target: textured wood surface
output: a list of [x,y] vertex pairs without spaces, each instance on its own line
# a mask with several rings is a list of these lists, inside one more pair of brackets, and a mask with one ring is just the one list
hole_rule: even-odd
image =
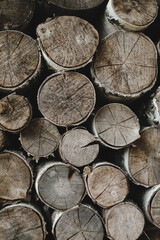
[[139,133],[140,127],[138,119],[134,113],[126,106],[122,104],[116,103],[112,103],[107,105],[106,105],[99,109],[94,118],[93,123],[93,130],[102,143],[108,147],[115,149],[121,148],[125,147],[130,144],[136,140],[140,137]]
[[23,96],[15,94],[11,94],[5,97],[0,100],[0,127],[4,130],[11,132],[17,132],[23,129],[28,124],[30,120],[32,115],[32,111],[31,106],[28,100]]
[[101,219],[94,209],[90,207],[84,205],[80,205],[68,210],[64,212],[58,220],[53,231],[54,234],[57,240],[66,240],[70,239],[75,240],[103,240],[104,234],[104,230],[103,225]]
[[158,227],[160,228],[160,190],[158,190],[153,197],[150,204],[150,209],[149,209],[153,223]]
[[75,69],[79,68],[87,64],[92,58],[95,52],[98,45],[99,37],[97,32],[93,26],[88,22],[84,20],[74,16],[61,16],[44,23],[38,25],[37,30],[38,41],[44,57],[49,65],[51,67],[58,71],[58,70],[62,70],[67,69],[65,70]]
[[38,97],[38,105],[40,110],[44,117],[56,125],[60,126],[64,126],[77,125],[83,122],[88,118],[94,107],[95,103],[95,91],[93,86],[89,79],[83,75],[79,73],[75,72],[67,72],[65,73],[61,73],[50,75],[42,84],[39,89],[37,99]]
[[21,32],[17,31],[10,30],[8,31],[1,31],[0,34],[0,50],[1,54],[0,63],[0,89],[2,90],[11,91],[23,86],[23,85],[36,76],[40,66],[40,55],[36,41],[29,36]]
[[99,46],[91,68],[92,74],[96,84],[105,92],[106,97],[112,95],[110,96],[118,97],[122,100],[129,99],[133,99],[138,97],[145,93],[152,88],[156,81],[157,73],[157,54],[156,49],[152,41],[142,33],[136,33],[124,31],[117,31],[110,35],[103,40]]
[[59,148],[60,155],[62,159],[63,160],[75,166],[80,167],[89,164],[95,160],[99,152],[99,146],[97,142],[95,142],[96,140],[93,135],[88,132],[87,130],[78,128],[76,128],[66,132],[62,137],[62,139]]
[[9,145],[9,141],[8,137],[4,131],[2,130],[0,130],[0,149],[2,149],[8,145]]
[[57,127],[47,120],[42,118],[37,118],[32,120],[26,128],[21,132],[20,136],[20,140],[23,148],[27,153],[32,155],[36,157],[43,157],[47,156],[52,153],[56,150],[59,144],[60,139],[60,135],[58,130]]

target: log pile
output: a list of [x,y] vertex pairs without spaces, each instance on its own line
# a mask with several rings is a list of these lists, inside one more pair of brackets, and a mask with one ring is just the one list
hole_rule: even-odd
[[159,1],[130,0],[126,1],[112,0],[88,0],[84,1],[44,0],[30,0],[26,1],[18,0],[2,0],[0,4],[0,51],[1,55],[0,64],[0,239],[5,240],[17,239],[22,240],[122,240],[160,240],[160,152],[159,148],[160,130],[160,94],[159,71],[160,40],[159,27],[160,15],[158,11]]

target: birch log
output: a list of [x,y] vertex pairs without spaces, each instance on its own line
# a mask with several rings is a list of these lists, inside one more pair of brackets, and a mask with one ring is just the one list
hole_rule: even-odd
[[116,103],[112,103],[106,105],[99,109],[95,116],[94,117],[92,127],[93,127],[93,131],[95,135],[100,141],[102,144],[110,148],[117,149],[123,148],[129,145],[139,138],[140,137],[139,133],[140,129],[139,121],[137,117],[132,111],[131,109],[126,106],[122,104]]
[[37,210],[32,206],[27,204],[22,203],[18,204],[10,205],[0,210],[0,230],[1,228],[0,235],[0,239],[3,240],[9,240],[13,239],[20,240],[45,240],[46,232],[45,228],[45,224],[42,216],[38,210]]
[[114,206],[108,210],[104,210],[105,227],[107,234],[108,238],[112,240],[121,240],[119,239],[128,240],[135,240],[139,238],[143,231],[145,222],[144,216],[141,210],[134,204],[130,202],[123,202]]
[[51,208],[56,209],[65,210],[72,207],[76,205],[81,201],[84,196],[85,192],[85,188],[83,179],[79,171],[75,167],[71,167],[70,165],[58,162],[54,162],[56,163],[48,163],[40,169],[37,175],[35,186],[37,194],[41,201]]
[[58,126],[65,126],[78,125],[82,123],[87,120],[93,109],[95,104],[95,91],[93,86],[89,79],[85,76],[79,73],[75,72],[67,72],[65,73],[59,73],[51,75],[42,83],[39,89],[37,98],[38,100],[38,105],[39,109],[45,118],[52,122],[54,124]]
[[107,6],[107,13],[110,17],[114,19],[122,26],[126,29],[128,30],[137,31],[141,31],[145,29],[152,23],[153,23],[158,13],[158,9],[156,0],[152,0],[148,1],[144,0],[127,0],[129,1],[121,0],[109,0]]
[[36,41],[28,35],[18,31],[8,30],[10,31],[0,31],[0,50],[1,54],[0,63],[0,91],[14,91],[20,88],[23,88],[27,86],[31,80],[35,78],[40,70],[41,58],[39,50]]
[[99,46],[91,67],[91,73],[96,85],[109,100],[124,101],[134,100],[150,90],[154,85],[156,81],[157,75],[157,52],[155,47],[152,41],[148,37],[141,33],[137,33],[124,31],[116,31],[108,36],[101,42]]
[[88,64],[91,60],[97,48],[99,40],[98,32],[96,30],[90,23],[80,18],[73,16],[60,16],[45,22],[38,25],[37,30],[36,29],[39,44],[44,58],[47,62],[48,66],[56,71],[72,70],[77,69],[83,67]]
[[57,240],[66,240],[70,239],[75,240],[91,240],[89,239],[96,240],[103,240],[104,234],[104,230],[103,223],[100,216],[99,215],[92,207],[85,205],[78,205],[64,212],[59,212],[57,211],[53,213],[53,226],[52,231],[56,239]]
[[99,146],[95,139],[93,135],[89,133],[86,129],[79,128],[75,128],[71,130],[66,132],[62,137],[59,148],[59,152],[61,157],[64,162],[67,162],[74,166],[81,167],[89,164],[95,160],[99,152]]
[[128,193],[128,184],[127,179],[125,175],[122,170],[115,165],[104,162],[102,163],[96,164],[93,168],[87,167],[84,168],[84,176],[87,193],[94,203],[98,204],[100,207],[104,208],[108,208],[123,201],[126,197]]

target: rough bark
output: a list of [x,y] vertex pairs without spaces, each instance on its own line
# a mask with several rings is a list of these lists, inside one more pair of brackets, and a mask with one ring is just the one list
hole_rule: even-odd
[[154,85],[156,81],[157,75],[157,52],[155,47],[152,41],[148,37],[141,33],[137,33],[124,31],[117,31],[104,39],[99,46],[91,67],[91,72],[96,85],[100,88],[105,96],[111,100],[118,101],[133,100],[139,97],[151,89]]
[[98,33],[92,25],[88,22],[80,18],[73,16],[60,16],[50,20],[38,25],[37,30],[37,34],[38,40],[43,56],[47,62],[49,66],[56,71],[71,70],[75,69],[80,68],[86,65],[91,61],[94,54],[97,48],[99,39]]
[[95,104],[95,91],[93,86],[89,79],[83,75],[79,73],[75,72],[68,72],[64,73],[59,73],[51,75],[42,83],[39,89],[37,99],[38,97],[38,103],[39,109],[45,118],[53,123],[58,126],[68,126],[81,124],[82,122],[86,121],[93,109]]
[[44,166],[40,169],[36,179],[36,181],[35,185],[37,193],[42,202],[43,202],[50,207],[54,209],[66,210],[67,209],[72,207],[76,205],[81,201],[84,196],[85,190],[84,182],[82,177],[79,171],[74,167],[69,166],[71,165],[55,162],[57,163],[49,163]]
[[94,117],[92,126],[96,137],[101,141],[101,143],[110,148],[117,149],[123,148],[129,145],[139,138],[140,137],[139,133],[140,129],[139,121],[135,114],[133,113],[131,109],[126,106],[122,104],[116,103],[112,103],[106,105],[99,109],[95,116]]
[[64,162],[67,162],[75,166],[80,167],[84,166],[89,164],[95,160],[99,152],[99,146],[95,139],[93,135],[89,133],[86,129],[79,128],[75,128],[71,130],[66,132],[62,137],[59,148],[59,152],[61,157]]

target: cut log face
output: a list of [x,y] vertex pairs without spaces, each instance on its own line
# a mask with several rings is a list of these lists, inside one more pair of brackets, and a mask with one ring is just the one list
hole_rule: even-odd
[[27,195],[27,194],[31,188],[32,184],[32,174],[31,170],[29,166],[23,158],[12,152],[6,151],[1,153],[0,154],[0,199],[14,201],[12,200],[25,199]]
[[40,170],[37,176],[36,181],[36,185],[35,183],[37,193],[42,202],[43,202],[50,207],[54,209],[66,210],[67,209],[72,207],[76,205],[81,201],[83,197],[85,192],[85,188],[83,179],[79,171],[75,168],[63,163],[51,163],[53,164],[48,164]]
[[123,0],[109,0],[108,4],[107,5],[107,11],[108,15],[118,21],[120,25],[122,25],[125,29],[129,30],[138,31],[144,30],[146,28],[154,21],[157,16],[158,12],[158,9],[156,0],[152,0],[148,1],[144,0],[131,0],[127,1]]
[[118,149],[123,148],[127,146],[136,140],[140,137],[139,133],[140,129],[140,127],[138,119],[134,113],[126,106],[122,104],[116,103],[112,103],[102,107],[96,114],[93,121],[93,130],[95,134],[105,146],[115,149]]
[[13,91],[28,84],[31,79],[35,78],[38,73],[40,66],[40,54],[36,41],[29,36],[24,34],[24,33],[16,31],[10,31],[1,31],[0,34],[0,50],[2,56],[4,56],[0,58],[0,90],[9,91]]
[[38,97],[38,105],[40,110],[44,117],[56,125],[61,126],[68,126],[81,124],[82,122],[86,121],[93,109],[95,104],[95,91],[93,86],[89,79],[83,75],[76,72],[68,72],[62,73],[54,74],[48,77],[42,84],[39,89],[37,99]]
[[0,2],[0,9],[1,13],[0,30],[4,30],[13,29],[22,30],[27,27],[33,16],[34,12],[35,4],[35,0],[3,0],[1,1]]
[[148,91],[152,88],[156,81],[157,73],[157,52],[155,47],[152,41],[142,33],[138,33],[123,31],[117,31],[104,39],[99,46],[91,68],[92,75],[96,84],[102,89],[106,97],[115,98],[119,99],[120,101],[128,99],[129,100],[137,98]]
[[93,135],[88,132],[87,130],[78,128],[75,128],[65,133],[62,138],[59,148],[60,155],[63,161],[67,162],[75,166],[80,167],[84,166],[89,164],[95,160],[99,152],[99,146],[96,141]]
[[159,184],[160,184],[160,150],[159,152],[160,146],[160,129],[157,127],[148,127],[141,132],[141,138],[137,141],[135,142],[135,146],[130,146],[130,147],[127,154],[126,152],[124,159],[125,163],[125,167],[131,177],[135,182],[135,183],[140,184],[144,186],[149,187]]
[[0,211],[0,227],[1,225],[0,238],[2,240],[8,240],[12,239],[21,240],[43,240],[45,239],[46,231],[44,226],[44,222],[41,215],[40,214],[37,210],[30,205],[24,204],[14,204],[16,205],[11,205],[4,208]]
[[143,215],[140,209],[134,204],[130,202],[125,202],[123,203],[117,204],[117,205],[108,210],[104,210],[105,224],[106,231],[109,238],[109,239],[120,240],[118,239],[129,240],[135,240],[139,238],[139,237],[142,233],[144,228],[145,220]]
[[73,208],[66,211],[61,215],[56,224],[54,229],[52,231],[55,236],[57,240],[66,240],[70,239],[75,240],[91,240],[89,239],[98,240],[103,240],[104,234],[104,230],[103,225],[101,219],[94,209],[90,207],[83,205],[78,205],[80,206],[73,207]]
[[26,127],[30,120],[32,116],[32,109],[30,104],[28,100],[23,96],[22,96],[15,94],[11,94],[5,97],[0,100],[0,126],[3,130],[11,132],[15,132],[15,133],[20,131],[25,127]]
[[44,157],[49,155],[54,152],[57,148],[59,144],[60,139],[60,135],[58,130],[57,127],[47,120],[42,118],[37,118],[32,120],[26,128],[22,131],[20,135],[20,139],[23,149],[29,154],[36,157]]
[[96,203],[103,208],[107,208],[112,206],[123,201],[126,197],[128,193],[128,183],[125,175],[120,169],[115,166],[114,166],[104,163],[104,164],[97,166],[95,166],[92,170],[88,167],[84,167],[84,172],[86,187],[88,194],[95,203]]
[[158,190],[153,197],[151,202],[150,205],[150,212],[152,220],[155,225],[160,228],[160,190]]
[[[95,52],[98,45],[99,39],[98,33],[92,25],[86,21],[77,17],[73,16],[61,16],[44,23],[38,25],[37,30],[37,34],[40,47],[43,55],[45,59],[50,67],[57,71],[68,70],[80,68],[84,66],[90,62]],[[75,1],[74,4],[76,6]]]

